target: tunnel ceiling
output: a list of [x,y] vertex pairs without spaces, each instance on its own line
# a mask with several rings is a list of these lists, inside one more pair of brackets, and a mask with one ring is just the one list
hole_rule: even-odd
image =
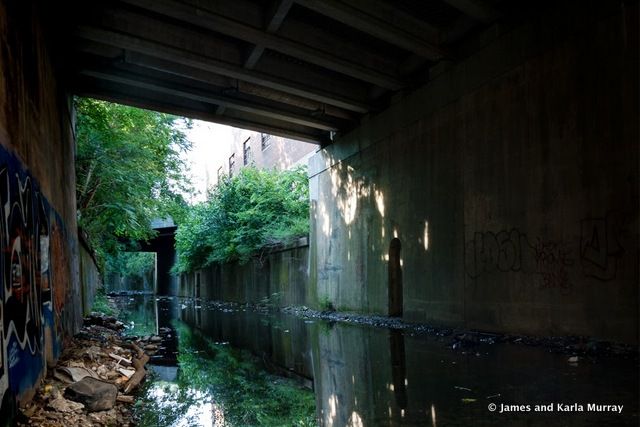
[[506,12],[496,0],[192,0],[138,0],[106,1],[76,2],[67,17],[67,34],[61,50],[68,86],[73,93],[323,144],[329,143],[333,134],[343,133],[356,126],[364,115],[382,110],[392,101],[392,94],[422,85],[440,68],[464,54],[463,41],[504,17]]

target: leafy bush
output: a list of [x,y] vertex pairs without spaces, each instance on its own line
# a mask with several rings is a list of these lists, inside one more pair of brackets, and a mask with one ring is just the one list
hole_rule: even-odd
[[300,168],[290,171],[265,170],[248,167],[242,169],[238,175],[232,178],[226,177],[210,192],[208,200],[193,207],[178,228],[176,235],[176,247],[178,254],[178,262],[175,268],[176,272],[188,272],[218,262],[227,262],[235,260],[245,263],[253,256],[258,255],[264,250],[276,246],[294,238],[307,234],[309,230],[309,210],[308,181],[306,168]]

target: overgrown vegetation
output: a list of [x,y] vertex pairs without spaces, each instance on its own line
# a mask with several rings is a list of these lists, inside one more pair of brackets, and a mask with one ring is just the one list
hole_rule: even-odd
[[157,391],[151,400],[142,404],[148,407],[152,405],[152,411],[140,411],[140,425],[169,425],[190,423],[183,417],[189,417],[189,407],[211,400],[220,408],[224,415],[224,425],[235,426],[315,426],[315,400],[313,392],[296,385],[292,380],[268,374],[260,368],[258,362],[249,352],[238,350],[222,344],[217,344],[182,323],[177,323],[180,350],[178,357],[180,368],[177,387],[167,383],[165,393],[168,402],[157,402]]
[[132,275],[137,275],[155,268],[155,253],[151,252],[119,252],[114,256],[107,259],[106,267],[108,271],[117,273],[123,276]]
[[188,272],[218,262],[227,262],[237,260],[243,263],[262,251],[308,233],[309,222],[308,179],[305,167],[289,171],[263,170],[252,167],[242,168],[238,175],[231,178],[227,177],[212,190],[207,201],[192,207],[178,228],[176,236],[176,246],[179,261],[175,268],[176,272]]
[[76,159],[78,220],[79,225],[88,235],[102,268],[108,255],[116,255],[122,242],[128,240],[146,240],[154,235],[150,225],[151,219],[172,217],[178,222],[183,214],[185,204],[180,194],[189,188],[180,154],[191,146],[181,129],[190,122],[169,115],[87,98],[76,98],[75,103],[77,114],[76,138],[77,144],[77,155]]
[[156,257],[154,252],[128,252],[120,251],[113,255],[107,256],[105,266],[105,285],[109,291],[118,291],[122,290],[119,282],[122,281],[128,286],[126,290],[137,291],[153,291],[154,285],[153,280],[156,264]]
[[118,316],[119,312],[113,303],[109,300],[104,291],[104,288],[98,288],[94,297],[94,303],[93,301],[92,311],[102,313],[109,316]]

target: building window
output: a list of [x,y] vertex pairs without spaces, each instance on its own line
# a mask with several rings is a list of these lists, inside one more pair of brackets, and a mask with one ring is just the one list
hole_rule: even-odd
[[246,167],[251,161],[251,148],[249,142],[250,142],[250,138],[248,138],[244,141],[243,146],[243,163]]
[[233,175],[233,171],[235,164],[235,153],[233,153],[229,158],[229,177],[232,177]]
[[261,149],[264,150],[270,145],[271,141],[271,135],[263,133],[261,133]]

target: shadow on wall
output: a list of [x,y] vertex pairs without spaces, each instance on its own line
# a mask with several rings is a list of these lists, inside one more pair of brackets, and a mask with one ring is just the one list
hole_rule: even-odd
[[310,178],[311,213],[312,224],[311,231],[314,244],[311,255],[316,262],[311,261],[311,284],[317,288],[317,304],[331,305],[339,310],[386,314],[393,316],[403,316],[403,258],[400,252],[401,241],[415,252],[425,253],[429,252],[429,220],[424,216],[401,230],[400,224],[406,215],[404,210],[393,205],[398,196],[387,193],[389,183],[379,178],[381,165],[374,170],[358,170],[359,166],[366,161],[359,157],[371,155],[360,153],[349,160],[349,166],[326,151],[311,159],[313,172]]
[[389,253],[389,261],[388,268],[389,280],[388,284],[389,288],[389,306],[388,310],[389,316],[402,317],[403,311],[403,297],[402,274],[401,260],[400,256],[401,246],[401,241],[397,238],[393,238],[390,244]]
[[60,354],[65,318],[65,302],[70,291],[70,238],[59,215],[52,209],[33,178],[15,156],[0,148],[0,273],[2,280],[0,291],[0,396],[3,402],[3,413],[7,411],[8,402],[29,398],[44,371],[45,363],[52,364]]

